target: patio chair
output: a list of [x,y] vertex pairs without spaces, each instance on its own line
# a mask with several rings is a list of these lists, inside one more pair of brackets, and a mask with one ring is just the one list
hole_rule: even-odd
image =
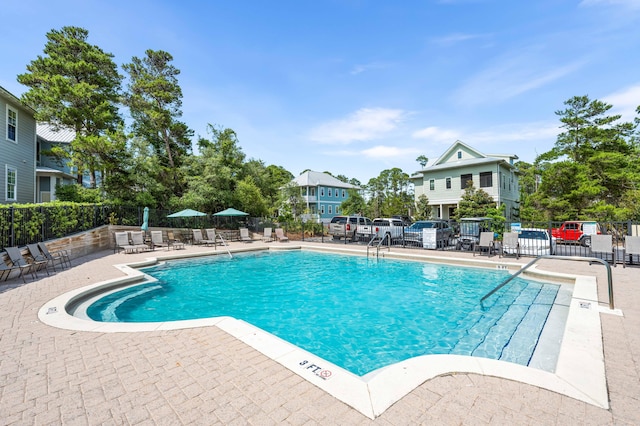
[[[612,262],[615,267],[616,260],[615,251],[614,251],[612,235],[594,234],[596,235],[591,235],[591,251],[594,255],[598,254],[602,254],[606,257],[611,254]],[[605,258],[604,260],[609,260]]]
[[32,278],[36,279],[37,275],[35,271],[35,265],[27,262],[18,247],[5,247],[5,251],[7,254],[13,266],[14,266],[20,269],[20,276],[26,284],[26,280],[24,276],[25,272],[31,274]]
[[48,259],[53,265],[58,260],[64,270],[64,266],[71,267],[70,256],[67,250],[58,250],[54,252],[50,252],[44,242],[38,242],[37,244],[44,257]]
[[204,239],[202,234],[202,230],[198,229],[194,229],[192,230],[193,236],[193,244],[210,246],[208,245],[214,244],[215,246],[215,242],[214,240]]
[[186,247],[185,246],[184,242],[179,239],[175,237],[173,231],[167,231],[167,237],[169,245],[169,247],[173,247],[175,249],[183,249]]
[[130,243],[129,238],[128,232],[124,231],[125,232],[115,232],[115,247],[117,251],[123,250],[125,254],[132,253],[137,251],[136,247]]
[[169,242],[164,240],[163,238],[162,231],[152,231],[150,232],[151,236],[151,245],[153,250],[154,248],[154,251],[156,247],[165,247],[169,250]]
[[248,228],[239,228],[240,234],[240,240],[243,242],[251,242],[253,241],[250,235],[249,236],[249,232]]
[[42,253],[39,248],[37,244],[33,243],[31,244],[27,244],[27,249],[32,260],[32,264],[36,265],[36,270],[41,270],[43,267],[49,276],[48,268],[50,264],[54,271],[57,272],[53,263],[48,260]]
[[4,260],[0,260],[0,279],[1,281],[4,276],[4,281],[7,281],[12,271],[20,269],[20,268],[14,265],[10,266],[6,264]]
[[264,230],[262,240],[264,242],[271,242],[273,241],[272,234],[272,228],[270,227],[266,228],[264,228]]
[[474,257],[476,253],[476,248],[480,255],[486,249],[488,257],[490,257],[492,253],[495,253],[494,232],[481,232],[480,235],[479,241],[474,247]]
[[503,240],[501,245],[500,256],[514,256],[518,259],[520,256],[520,246],[518,240],[518,232],[505,232],[503,235]]
[[279,242],[288,242],[289,240],[289,238],[284,235],[284,232],[282,228],[276,228],[275,231],[276,237]]
[[219,244],[216,240],[217,238],[216,228],[211,228],[205,230],[207,238],[207,240],[212,241],[214,245]]
[[637,255],[640,256],[640,236],[625,236],[624,252],[623,261],[623,268],[627,267],[626,266],[627,257],[628,255],[631,262],[633,259],[633,255]]
[[131,241],[132,245],[136,248],[136,251],[146,251],[151,250],[150,246],[145,243],[145,232],[143,231],[132,231],[134,232],[130,232]]

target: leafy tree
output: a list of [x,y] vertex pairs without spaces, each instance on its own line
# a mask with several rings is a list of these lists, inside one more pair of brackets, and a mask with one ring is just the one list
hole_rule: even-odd
[[383,170],[377,178],[370,179],[366,188],[369,194],[368,212],[371,217],[387,217],[392,215],[408,213],[409,209],[414,205],[413,195],[409,188],[409,175],[398,168]]
[[431,218],[432,214],[432,209],[429,205],[429,200],[427,196],[422,193],[418,198],[416,202],[416,210],[414,216],[416,220],[426,220]]
[[294,219],[304,212],[305,204],[299,187],[292,182],[290,182],[282,188],[280,202],[280,214],[287,218],[286,220]]
[[62,159],[69,157],[72,165],[78,168],[78,183],[82,183],[82,171],[86,169],[90,173],[91,186],[96,187],[96,171],[115,167],[104,163],[112,156],[104,151],[113,151],[108,139],[103,138],[106,131],[115,130],[121,120],[118,110],[119,95],[121,79],[111,53],[106,53],[99,47],[88,43],[88,30],[78,27],[66,26],[59,30],[52,30],[48,33],[43,55],[32,61],[27,67],[27,73],[21,74],[17,77],[20,83],[29,87],[28,91],[22,96],[22,100],[36,109],[35,120],[51,123],[54,127],[72,128],[77,136],[71,144],[71,153],[58,152]]
[[421,166],[424,169],[429,160],[425,155],[421,155],[417,157],[416,160]]
[[236,199],[238,200],[240,209],[254,217],[261,217],[265,216],[268,210],[267,205],[262,195],[260,190],[253,180],[252,176],[248,176],[239,182],[238,183],[236,189]]
[[159,157],[159,166],[155,178],[168,189],[159,201],[163,207],[167,207],[168,199],[173,195],[180,196],[184,190],[184,182],[179,173],[179,168],[191,150],[191,139],[193,132],[185,123],[178,121],[181,116],[182,92],[177,79],[180,72],[172,63],[173,57],[165,51],[147,50],[144,58],[133,57],[132,62],[123,66],[130,79],[127,92],[124,97],[124,102],[129,108],[133,121],[133,131],[136,136],[149,142],[154,149],[154,154]]
[[471,184],[466,187],[456,210],[455,217],[456,220],[466,217],[486,217],[491,210],[496,208],[496,203],[488,193],[482,189],[477,189]]
[[358,190],[352,188],[347,190],[348,196],[346,200],[341,203],[341,207],[342,213],[346,215],[363,214],[366,210],[366,203],[364,199]]

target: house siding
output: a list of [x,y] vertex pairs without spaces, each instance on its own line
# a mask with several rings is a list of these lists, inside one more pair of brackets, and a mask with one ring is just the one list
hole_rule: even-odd
[[[33,116],[33,111],[23,106],[0,88],[0,203],[6,204],[17,203],[33,203],[35,199],[36,136],[36,122]],[[17,124],[16,142],[7,139],[7,105],[18,113]],[[17,169],[16,184],[16,200],[6,200],[7,191],[6,172],[8,166]]]

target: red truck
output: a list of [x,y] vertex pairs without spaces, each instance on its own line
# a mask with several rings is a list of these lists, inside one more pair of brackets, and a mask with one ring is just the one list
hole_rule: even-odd
[[566,221],[558,228],[552,228],[552,236],[556,239],[557,243],[576,243],[586,247],[589,247],[591,243],[591,239],[590,235],[595,234],[601,234],[601,230],[599,225],[597,222],[589,221]]

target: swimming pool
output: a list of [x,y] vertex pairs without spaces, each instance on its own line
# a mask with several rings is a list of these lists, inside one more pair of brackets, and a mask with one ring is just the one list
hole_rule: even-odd
[[480,298],[509,275],[506,271],[451,266],[409,261],[370,258],[305,251],[283,252],[264,251],[237,255],[232,259],[221,257],[171,261],[143,270],[156,280],[114,292],[87,307],[87,315],[96,321],[135,322],[154,322],[225,316],[242,319],[353,373],[362,376],[382,367],[421,355],[438,354],[468,355],[503,360],[528,365],[558,290],[558,285],[517,279],[489,300],[484,309],[479,303]]

